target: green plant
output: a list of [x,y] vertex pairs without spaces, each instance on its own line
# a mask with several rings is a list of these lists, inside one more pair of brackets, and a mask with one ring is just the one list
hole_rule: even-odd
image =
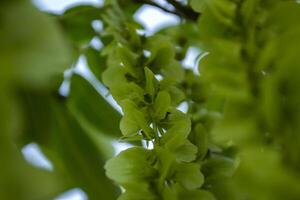
[[[61,15],[46,15],[36,10],[29,3],[21,1],[3,2],[0,11],[0,26],[4,27],[0,34],[0,67],[0,127],[1,131],[0,150],[0,199],[53,199],[60,193],[72,187],[79,187],[85,191],[90,199],[149,200],[220,200],[270,200],[297,200],[300,196],[300,109],[300,60],[298,53],[300,42],[300,5],[294,0],[202,0],[177,1],[167,0],[169,6],[163,6],[154,1],[142,0],[106,0],[102,7],[85,6],[81,5],[70,8]],[[133,19],[133,14],[142,6],[147,4],[178,16],[181,20],[179,24],[163,28],[152,35],[143,34],[143,27]],[[123,111],[121,116],[95,88],[94,82],[79,74],[71,66],[71,75],[65,75],[64,81],[70,83],[70,91],[65,97],[57,91],[63,80],[63,72],[77,60],[79,56],[84,56],[94,77],[104,85]],[[48,172],[31,166],[22,159],[19,149],[31,142],[37,143],[53,164],[55,170]],[[198,57],[198,72],[184,67],[182,63],[190,47],[198,48],[202,53]],[[114,157],[112,145],[114,139],[134,145]],[[89,44],[92,38],[100,39],[105,47],[97,49]],[[97,19],[103,26],[101,30],[95,30],[90,24]],[[186,105],[187,111],[180,111],[181,105]]]

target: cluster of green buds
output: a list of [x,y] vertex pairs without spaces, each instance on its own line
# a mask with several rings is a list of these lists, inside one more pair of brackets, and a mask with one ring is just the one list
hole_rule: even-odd
[[[205,188],[205,177],[201,171],[203,165],[209,166],[213,162],[223,162],[219,158],[207,160],[208,154],[208,137],[201,120],[206,118],[206,114],[197,118],[191,119],[195,108],[185,113],[178,109],[179,104],[185,101],[193,104],[194,100],[204,101],[196,92],[203,89],[201,83],[197,80],[200,76],[193,74],[192,70],[185,70],[176,58],[176,50],[169,38],[159,34],[148,37],[138,34],[132,24],[126,26],[126,21],[122,18],[111,23],[110,18],[116,18],[116,15],[121,15],[120,11],[118,9],[109,11],[106,17],[108,26],[107,36],[114,32],[113,45],[103,51],[108,54],[107,63],[108,67],[103,74],[102,79],[114,98],[121,107],[124,115],[120,123],[120,127],[123,136],[120,140],[132,142],[144,142],[144,146],[138,145],[122,152],[107,162],[105,167],[108,176],[123,188],[123,192],[119,199],[125,200],[158,199],[215,199],[214,195]],[[122,26],[123,32],[115,31]]]

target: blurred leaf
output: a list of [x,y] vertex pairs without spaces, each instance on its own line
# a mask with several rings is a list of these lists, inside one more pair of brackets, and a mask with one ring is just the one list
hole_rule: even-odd
[[207,131],[203,125],[201,124],[197,124],[189,136],[189,140],[195,145],[196,145],[198,150],[197,155],[198,155],[200,159],[202,159],[206,156],[208,149],[208,135]]
[[0,87],[1,88],[0,97],[0,139],[0,199],[52,199],[60,193],[68,189],[66,177],[63,178],[57,171],[53,172],[49,172],[44,170],[35,168],[25,161],[20,151],[14,141],[16,135],[15,131],[20,129],[21,124],[16,122],[18,118],[22,118],[15,111],[16,103],[5,86],[1,82]]
[[121,115],[103,98],[89,82],[82,77],[78,75],[74,74],[71,79],[71,85],[70,94],[68,98],[68,106],[74,116],[78,119],[79,123],[86,123],[96,129],[98,133],[105,135],[109,137],[120,137],[121,133],[119,129],[119,123],[121,119]]
[[158,35],[159,36],[154,36],[148,39],[148,43],[147,43],[146,47],[150,52],[151,53],[149,58],[147,62],[148,62],[149,68],[155,73],[160,69],[167,66],[171,63],[174,58],[175,54],[174,48],[173,48],[172,44],[167,37],[162,36]]
[[204,174],[208,177],[213,176],[218,176],[231,177],[233,174],[235,170],[235,164],[236,164],[232,158],[227,157],[219,155],[213,155],[212,157],[206,160],[202,167],[202,170]]
[[122,152],[117,156],[111,159],[106,163],[105,167],[107,176],[113,180],[120,184],[129,184],[133,182],[140,182],[142,183],[148,179],[155,176],[156,170],[151,166],[153,155],[150,151],[145,149],[141,147],[133,147]]
[[[0,156],[1,165],[0,170],[0,198],[3,199],[52,199],[60,193],[68,189],[64,179],[55,172],[49,172],[29,166],[21,156],[20,152],[16,149],[15,145],[11,143],[8,139],[7,135],[5,135],[6,138],[1,138],[1,147],[2,145]],[[1,132],[1,135],[6,133]]]
[[50,139],[52,136],[52,127],[53,113],[49,110],[49,106],[51,103],[52,95],[47,92],[38,92],[27,90],[18,90],[18,98],[20,105],[21,110],[22,108],[23,120],[22,135],[20,136],[19,141],[22,146],[33,141],[43,145],[49,145]]
[[183,190],[180,195],[180,199],[183,198],[188,198],[190,200],[216,200],[216,198],[209,192],[205,190]]
[[84,54],[86,57],[89,68],[97,78],[101,81],[102,81],[102,74],[105,70],[107,66],[106,65],[106,58],[99,53],[101,52],[91,47],[89,47],[85,50]]
[[120,200],[140,200],[142,196],[143,200],[157,200],[158,197],[154,194],[154,188],[152,188],[150,184],[145,183],[141,182],[135,182],[137,183],[126,184],[126,191],[117,199]]
[[[101,148],[97,145],[97,141],[86,132],[68,110],[62,105],[54,103],[51,107],[54,112],[53,127],[54,127],[51,148],[55,151],[66,167],[66,171],[70,174],[76,185],[84,190],[88,195],[91,200],[100,198],[109,199],[115,199],[119,192],[118,188],[117,188],[110,183],[105,175],[103,166],[106,159],[105,159],[107,152],[100,152]],[[66,144],[69,148],[64,148]]]
[[178,61],[173,60],[169,65],[165,65],[161,71],[162,75],[166,78],[164,79],[170,79],[175,83],[179,83],[183,81],[184,79],[184,70],[181,65]]
[[194,0],[190,0],[190,4],[194,11],[196,11],[200,13],[204,11],[205,6],[205,2],[204,0],[202,1]]
[[200,188],[204,182],[204,177],[200,171],[200,167],[198,164],[194,163],[186,163],[182,164],[179,164],[177,169],[176,170],[176,175],[175,179],[187,189],[191,190],[193,189]]
[[[42,148],[51,161],[53,161],[54,167],[59,173],[65,177],[63,183],[66,181],[70,186],[82,188],[88,195],[90,199],[97,199],[100,197],[104,197],[108,199],[115,199],[119,191],[114,186],[110,184],[104,173],[103,167],[106,159],[112,156],[113,152],[110,140],[106,139],[102,134],[93,135],[93,130],[87,126],[85,120],[80,115],[76,113],[76,117],[74,116],[75,112],[69,110],[65,104],[66,99],[59,99],[60,101],[54,98],[55,96],[48,93],[44,94],[26,91],[22,93],[22,103],[24,110],[24,117],[26,124],[24,131],[24,138],[29,137],[26,141],[34,141],[41,145]],[[83,87],[85,83],[79,76],[78,80],[83,82]],[[73,107],[69,105],[70,109]]]
[[[292,170],[288,170],[282,164],[280,160],[280,156],[276,150],[267,147],[262,150],[256,146],[252,146],[240,151],[241,160],[241,164],[236,173],[234,177],[236,189],[240,196],[239,198],[250,198],[262,200],[266,199],[269,200],[278,200],[282,199],[295,200],[300,196],[300,192],[297,188],[300,188],[299,174],[295,174]],[[259,171],[257,168],[257,164],[259,164]],[[247,179],[247,183],[243,181]]]
[[71,65],[71,52],[69,47],[57,26],[51,18],[40,12],[28,3],[25,1],[15,1],[13,2],[5,3],[0,11],[2,31],[0,33],[0,53],[0,62],[1,68],[8,68],[14,75],[11,77],[15,80],[16,84],[22,85],[22,87],[40,88],[47,88],[56,86],[55,77],[61,75],[64,70]]
[[191,162],[195,160],[197,152],[197,147],[187,140],[186,140],[184,144],[178,147],[175,151],[177,161],[186,162]]
[[76,47],[80,48],[88,44],[91,40],[96,34],[96,33],[92,26],[92,21],[95,20],[99,20],[102,9],[91,6],[85,5],[79,5],[70,8],[64,12],[62,16],[57,16],[59,21],[69,37]]

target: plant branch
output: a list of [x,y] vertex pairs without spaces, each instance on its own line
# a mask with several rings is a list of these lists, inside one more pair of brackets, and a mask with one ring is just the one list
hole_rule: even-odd
[[182,16],[193,21],[196,21],[200,15],[201,14],[194,11],[190,8],[186,6],[183,5],[175,0],[165,0],[169,3],[174,6],[175,9],[180,13],[181,13]]
[[156,7],[168,13],[176,15],[181,15],[180,13],[175,10],[170,10],[150,0],[134,0],[134,1],[139,3],[148,4],[148,5]]
[[176,10],[170,10],[158,4],[151,0],[134,0],[135,2],[147,4],[158,8],[168,13],[174,14],[187,19],[194,21],[198,20],[197,19],[200,14],[195,12],[191,9],[187,7],[186,7],[179,3],[175,1],[171,0],[167,0],[167,2],[171,4],[175,9]]
[[136,2],[150,5],[158,8],[168,13],[174,14],[176,15],[180,15],[180,14],[179,12],[170,10],[150,0],[133,0]]

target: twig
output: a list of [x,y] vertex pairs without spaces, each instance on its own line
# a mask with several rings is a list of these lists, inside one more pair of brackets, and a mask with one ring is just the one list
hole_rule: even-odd
[[196,21],[200,15],[201,14],[194,11],[190,8],[183,5],[175,0],[167,0],[167,2],[174,6],[174,7],[179,13],[186,18],[191,20]]
[[179,12],[170,10],[150,0],[134,0],[135,2],[140,3],[147,4],[158,8],[168,13],[174,14],[176,15],[180,15],[180,14]]
[[195,12],[191,9],[187,7],[186,7],[179,3],[174,0],[167,0],[167,2],[171,4],[176,9],[174,10],[170,10],[158,4],[151,0],[134,0],[135,2],[142,3],[157,7],[158,8],[166,12],[177,15],[184,18],[189,19],[195,22],[200,14]]

